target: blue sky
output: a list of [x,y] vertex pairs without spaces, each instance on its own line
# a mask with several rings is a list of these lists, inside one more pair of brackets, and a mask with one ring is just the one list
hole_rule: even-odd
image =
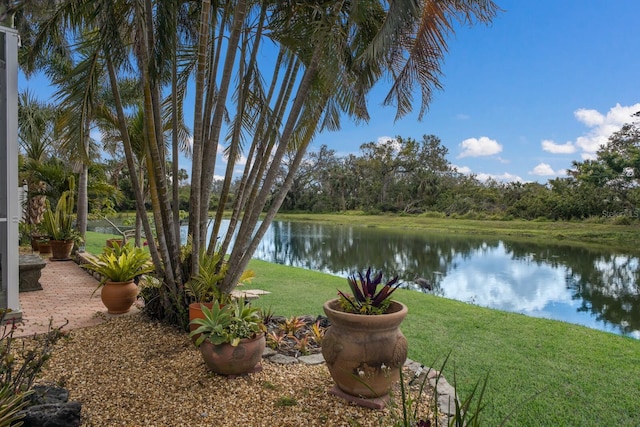
[[315,150],[324,143],[342,154],[357,153],[360,144],[398,135],[420,139],[425,134],[435,134],[449,150],[448,160],[462,171],[474,173],[483,178],[490,176],[500,180],[545,181],[562,175],[574,160],[589,158],[611,133],[630,120],[630,114],[640,109],[640,24],[640,0],[544,0],[538,1],[512,0],[496,0],[504,11],[497,16],[492,25],[459,28],[449,42],[449,51],[443,66],[442,91],[437,92],[422,122],[414,114],[394,123],[394,110],[380,107],[382,95],[370,102],[371,120],[367,125],[354,126],[345,122],[342,131],[318,136],[311,149]]
[[[475,174],[482,179],[490,177],[503,181],[543,182],[562,175],[574,159],[580,161],[592,157],[600,144],[605,142],[610,134],[631,120],[630,115],[640,109],[640,24],[640,0],[496,0],[503,10],[489,26],[460,27],[449,41],[449,50],[443,65],[442,90],[435,93],[429,110],[421,122],[417,121],[417,111],[394,123],[394,109],[380,106],[385,93],[383,85],[375,89],[369,102],[371,118],[370,123],[355,125],[344,119],[341,131],[320,133],[309,149],[315,151],[324,143],[339,155],[358,154],[360,145],[367,142],[383,140],[399,135],[420,140],[424,134],[435,134],[449,150],[448,160],[462,172]],[[20,91],[28,87],[42,97],[47,93],[40,78],[28,82],[20,78]],[[182,159],[181,166],[191,170],[187,160]],[[216,171],[224,171],[222,160]]]

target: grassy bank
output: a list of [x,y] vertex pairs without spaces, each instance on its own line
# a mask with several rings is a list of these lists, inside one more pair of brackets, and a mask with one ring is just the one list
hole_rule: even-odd
[[[477,380],[490,373],[486,400],[487,406],[483,425],[495,426],[514,409],[518,408],[507,426],[546,426],[573,425],[578,426],[637,425],[640,415],[640,341],[561,322],[534,318],[475,306],[431,295],[399,290],[396,298],[409,306],[409,315],[401,327],[410,344],[409,357],[430,366],[438,367],[450,350],[452,354],[444,376],[452,383],[454,367],[460,393],[465,397]],[[271,291],[254,303],[259,306],[272,309],[280,315],[321,314],[323,301],[335,297],[337,287],[345,290],[346,280],[325,274],[253,260],[250,266],[257,276],[249,287]]]
[[610,222],[604,222],[600,223],[594,220],[570,222],[556,221],[535,221],[513,220],[509,221],[450,218],[435,216],[367,215],[357,212],[348,212],[343,214],[309,214],[305,213],[285,214],[278,214],[277,219],[295,221],[301,221],[370,227],[417,229],[439,233],[500,237],[508,237],[512,239],[524,239],[534,242],[549,242],[549,240],[570,244],[605,246],[634,251],[638,251],[637,241],[640,235],[640,224],[636,223],[631,225],[617,225]]

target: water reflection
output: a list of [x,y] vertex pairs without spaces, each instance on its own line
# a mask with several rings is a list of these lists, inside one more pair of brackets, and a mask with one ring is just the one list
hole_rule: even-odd
[[551,242],[545,245],[454,235],[447,236],[412,230],[384,230],[372,228],[275,221],[260,244],[254,257],[271,262],[300,267],[345,277],[368,266],[398,275],[410,287],[421,290],[413,281],[416,276],[428,279],[433,287],[433,292],[446,297],[503,310],[575,323],[640,339],[640,262],[638,256],[588,248],[578,248]]
[[637,256],[557,244],[543,246],[527,243],[434,234],[409,230],[404,231],[291,222],[275,222],[257,250],[255,257],[272,262],[296,266],[343,276],[368,266],[388,272],[397,272],[410,287],[420,290],[412,281],[416,277],[424,277],[431,282],[435,293],[450,298],[508,311],[571,322],[640,339],[640,264]]

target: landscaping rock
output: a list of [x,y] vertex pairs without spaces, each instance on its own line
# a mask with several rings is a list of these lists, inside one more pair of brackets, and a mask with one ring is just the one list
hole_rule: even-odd
[[69,397],[69,393],[67,389],[55,386],[36,385],[32,387],[34,393],[29,396],[31,402],[30,406],[36,405],[49,404],[64,403],[68,402]]
[[80,426],[81,418],[81,403],[74,401],[65,403],[52,403],[32,406],[23,411],[24,415],[23,422],[23,427],[73,427]]
[[277,354],[268,359],[272,362],[277,363],[283,365],[295,364],[299,363],[298,359],[294,357],[281,354]]
[[314,354],[303,356],[301,356],[297,359],[302,363],[304,363],[310,365],[317,365],[321,364],[325,362],[323,355],[320,353],[316,353],[318,354]]

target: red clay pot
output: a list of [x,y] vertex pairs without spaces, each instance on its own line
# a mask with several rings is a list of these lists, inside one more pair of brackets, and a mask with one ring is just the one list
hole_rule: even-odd
[[227,343],[218,345],[213,344],[206,339],[200,346],[200,351],[207,367],[214,372],[223,375],[239,375],[259,371],[259,367],[266,344],[265,334],[261,334],[254,339],[241,339],[239,345],[234,347]]
[[133,280],[125,282],[116,282],[108,281],[102,286],[101,293],[101,298],[103,303],[107,309],[108,313],[113,314],[120,314],[127,313],[137,298],[138,292],[138,288],[134,281]]
[[59,261],[72,259],[70,257],[74,244],[74,240],[50,240],[51,251],[53,260],[57,260]]

